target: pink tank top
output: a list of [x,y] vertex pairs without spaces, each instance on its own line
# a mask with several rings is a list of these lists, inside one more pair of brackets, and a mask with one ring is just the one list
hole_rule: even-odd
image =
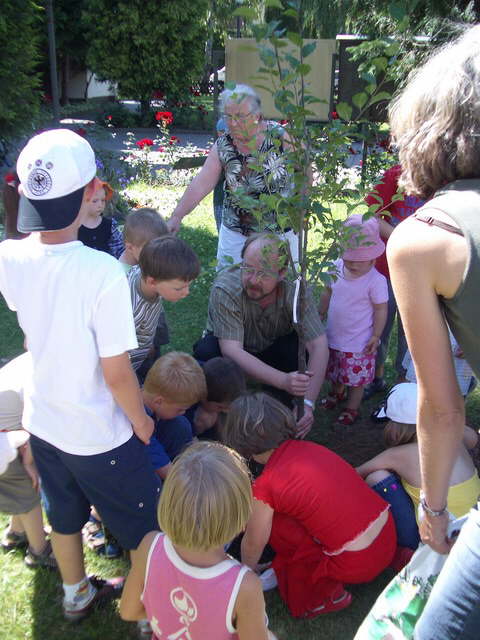
[[229,640],[237,637],[232,621],[233,610],[243,577],[249,569],[232,558],[228,558],[216,565],[206,568],[199,568],[188,564],[180,558],[167,535],[159,533],[152,544],[148,555],[144,590],[142,594],[142,600],[154,634],[154,638],[158,640]]

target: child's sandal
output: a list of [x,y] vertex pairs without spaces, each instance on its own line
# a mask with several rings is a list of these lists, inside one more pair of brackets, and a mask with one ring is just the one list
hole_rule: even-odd
[[338,417],[336,423],[343,426],[349,426],[353,424],[357,420],[359,415],[359,411],[357,410],[346,407],[341,413]]

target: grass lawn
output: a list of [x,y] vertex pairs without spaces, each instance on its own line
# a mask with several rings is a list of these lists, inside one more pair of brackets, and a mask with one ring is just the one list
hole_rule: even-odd
[[[117,605],[113,604],[107,609],[95,613],[80,625],[72,627],[63,620],[60,607],[61,587],[58,574],[44,570],[31,571],[24,566],[22,552],[9,552],[0,556],[0,640],[107,640],[126,640],[136,637],[136,625],[122,622],[117,614]],[[378,594],[394,574],[388,569],[372,583],[350,587],[354,597],[351,607],[346,610],[310,621],[297,621],[289,615],[276,590],[266,594],[267,608],[271,629],[283,640],[350,640]],[[329,446],[353,464],[359,464],[382,449],[381,431],[368,420],[370,409],[381,398],[377,397],[366,404],[363,410],[364,418],[346,433],[332,430],[331,423],[335,413],[317,413],[315,426],[309,437],[313,440]],[[190,352],[193,342],[200,337],[205,324],[209,288],[213,277],[213,269],[207,268],[193,285],[189,297],[173,305],[167,303],[166,311],[171,333],[171,348]],[[181,233],[184,239],[192,245],[204,266],[210,264],[214,257],[217,240],[210,197],[188,217]],[[7,310],[2,300],[0,304],[0,358],[9,359],[22,351],[22,335],[16,323],[15,315]],[[127,570],[127,563],[122,560],[106,560],[86,551],[88,571],[104,576],[123,575]],[[479,395],[474,393],[468,403],[469,424],[476,425],[480,408]],[[6,525],[8,517],[0,515],[0,527]],[[169,205],[165,212],[166,216],[173,209]],[[389,379],[393,376],[389,365]]]

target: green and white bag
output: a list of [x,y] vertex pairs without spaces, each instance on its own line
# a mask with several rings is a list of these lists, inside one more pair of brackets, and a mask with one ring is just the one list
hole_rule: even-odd
[[[415,626],[422,613],[432,589],[448,556],[433,551],[428,545],[420,544],[410,561],[390,582],[379,596],[372,608],[356,633],[354,640],[412,640]],[[468,516],[464,516],[451,522],[449,526],[449,535],[459,531]]]

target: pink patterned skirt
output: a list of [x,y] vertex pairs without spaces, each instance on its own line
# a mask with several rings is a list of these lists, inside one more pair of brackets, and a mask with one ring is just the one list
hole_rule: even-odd
[[334,383],[338,383],[353,387],[358,387],[366,385],[373,381],[375,372],[375,353],[371,354],[346,352],[342,352],[334,349],[330,349],[326,378]]

